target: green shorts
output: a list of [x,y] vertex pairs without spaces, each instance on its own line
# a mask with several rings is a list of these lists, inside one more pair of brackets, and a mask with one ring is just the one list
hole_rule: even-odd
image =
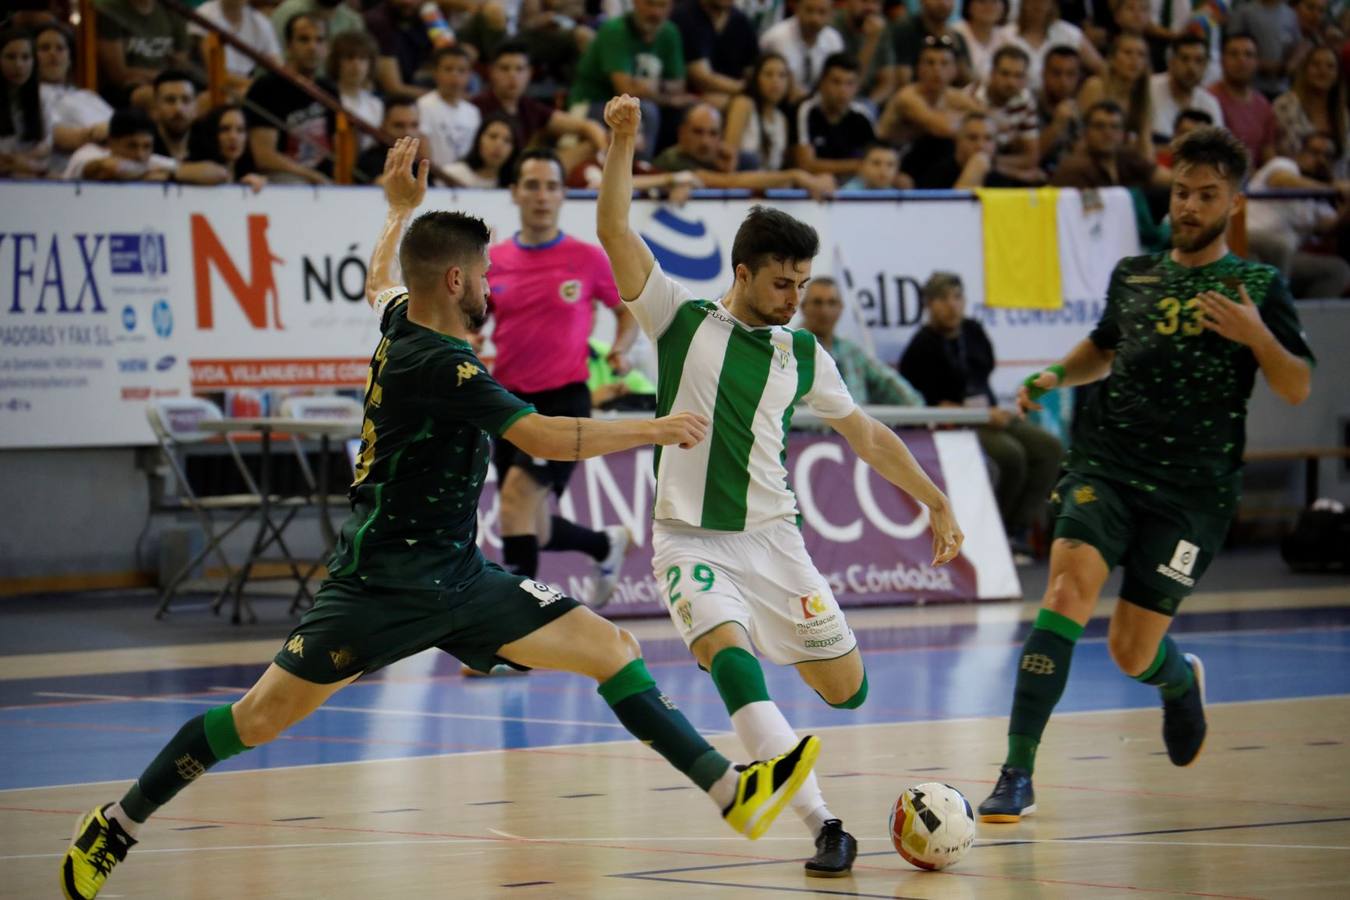
[[508,662],[497,655],[498,649],[535,631],[581,604],[540,582],[508,573],[489,562],[479,574],[454,590],[415,590],[371,586],[354,577],[328,579],[321,587],[314,602],[273,659],[278,666],[307,681],[320,684],[334,683],[359,673],[369,673],[431,647],[439,647],[478,671],[489,671],[494,664]]
[[1140,607],[1171,616],[1191,592],[1221,546],[1231,522],[1231,513],[1185,504],[1184,498],[1140,490],[1111,480],[1070,472],[1059,483],[1052,498],[1058,508],[1053,537],[1083,541],[1097,549],[1109,568],[1125,567],[1121,598]]

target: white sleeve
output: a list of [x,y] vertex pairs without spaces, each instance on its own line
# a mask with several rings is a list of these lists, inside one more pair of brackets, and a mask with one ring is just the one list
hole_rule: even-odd
[[682,285],[666,276],[659,263],[654,260],[647,281],[638,297],[624,303],[625,308],[633,314],[643,332],[653,339],[658,338],[670,324],[680,306],[692,298],[691,293]]
[[402,285],[395,285],[387,288],[378,293],[372,305],[374,311],[378,320],[382,321],[386,310],[390,302],[394,299],[407,293],[407,287]]
[[833,359],[818,341],[815,344],[815,355],[814,378],[809,391],[804,395],[803,399],[810,410],[825,419],[840,419],[846,417],[856,408],[856,404],[851,396],[840,375]]

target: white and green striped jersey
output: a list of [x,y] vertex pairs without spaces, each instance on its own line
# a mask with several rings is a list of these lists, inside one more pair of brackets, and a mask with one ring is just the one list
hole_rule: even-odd
[[696,299],[655,265],[641,294],[626,305],[658,350],[657,415],[696,411],[712,421],[708,437],[695,448],[657,447],[655,518],[718,531],[746,531],[798,515],[797,503],[787,483],[786,440],[795,402],[803,399],[811,410],[825,418],[845,418],[855,407],[832,359],[809,332],[778,326],[752,327],[736,320],[721,303]]

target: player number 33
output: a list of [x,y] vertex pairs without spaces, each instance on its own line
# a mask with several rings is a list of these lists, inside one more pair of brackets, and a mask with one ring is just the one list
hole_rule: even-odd
[[1184,336],[1197,336],[1204,330],[1197,317],[1198,298],[1193,298],[1183,303],[1176,297],[1166,297],[1158,300],[1157,307],[1163,317],[1155,325],[1158,334],[1173,336],[1179,329]]

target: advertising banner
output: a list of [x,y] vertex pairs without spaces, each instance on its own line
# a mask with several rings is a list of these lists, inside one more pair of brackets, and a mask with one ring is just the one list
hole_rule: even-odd
[[[228,187],[9,183],[0,212],[0,448],[151,444],[143,406],[151,398],[250,388],[360,388],[378,328],[363,297],[367,261],[386,212],[379,189],[271,185],[259,193]],[[823,249],[814,269],[838,278],[850,309],[840,333],[873,342],[881,359],[892,364],[922,318],[918,287],[936,268],[961,273],[973,314],[988,326],[1002,367],[995,388],[1007,391],[1027,366],[1058,357],[1091,327],[1100,311],[1100,297],[1070,298],[1062,311],[984,310],[979,204],[972,200],[827,203],[791,200],[772,203],[817,228]],[[699,296],[717,298],[731,280],[730,246],[749,201],[705,200],[674,208],[650,200],[635,203],[632,220],[665,270]],[[1074,285],[1102,283],[1117,257],[1099,248],[1132,231],[1115,221],[1130,210],[1104,203],[1085,220],[1086,237],[1076,245]],[[459,208],[485,218],[500,241],[516,232],[518,216],[507,191],[430,191],[424,208]],[[571,198],[562,209],[563,230],[585,241],[595,241],[595,201]]]
[[[949,496],[966,539],[961,556],[945,566],[932,568],[932,542],[926,510],[868,468],[839,437],[796,433],[790,438],[787,469],[798,500],[806,548],[843,606],[1019,597],[1020,588],[974,433],[967,431],[904,430],[899,433],[924,469]],[[557,506],[562,516],[594,529],[621,524],[632,533],[635,543],[623,566],[617,590],[605,612],[609,616],[665,614],[668,605],[663,586],[652,574],[651,517],[655,488],[650,448],[582,461]],[[539,579],[574,597],[588,598],[593,586],[592,561],[580,553],[540,553]],[[479,514],[480,546],[489,558],[500,560],[495,472],[489,476]]]

